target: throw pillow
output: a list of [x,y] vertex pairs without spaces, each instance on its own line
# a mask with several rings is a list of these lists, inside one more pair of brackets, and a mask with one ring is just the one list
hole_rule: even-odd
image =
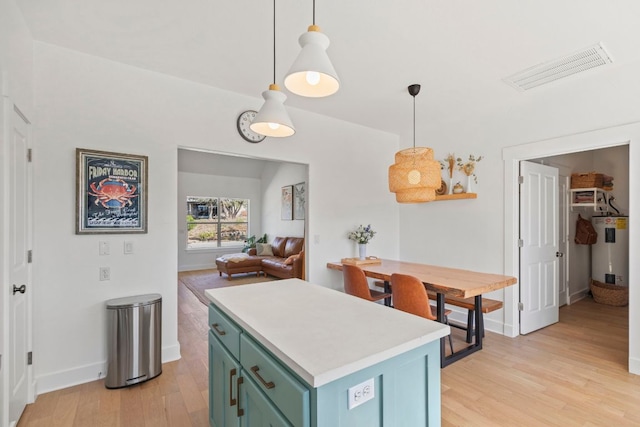
[[270,244],[257,243],[256,246],[257,255],[260,256],[273,256],[273,253],[272,248]]
[[289,265],[293,264],[293,263],[299,256],[299,254],[295,254],[297,255],[292,255],[287,258],[284,262],[285,265]]

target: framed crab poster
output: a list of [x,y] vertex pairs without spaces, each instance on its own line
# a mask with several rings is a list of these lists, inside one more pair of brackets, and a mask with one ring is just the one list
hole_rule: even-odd
[[143,156],[82,149],[78,148],[76,152],[77,172],[76,170],[77,195],[76,234],[106,234],[147,233],[147,170],[148,156]]

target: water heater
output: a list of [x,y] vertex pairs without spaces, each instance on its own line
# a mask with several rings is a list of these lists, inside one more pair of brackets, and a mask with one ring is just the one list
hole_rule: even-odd
[[624,216],[593,216],[592,221],[593,225],[597,233],[597,242],[591,246],[592,266],[592,278],[597,281],[624,286],[628,286],[629,257],[628,253],[628,217]]

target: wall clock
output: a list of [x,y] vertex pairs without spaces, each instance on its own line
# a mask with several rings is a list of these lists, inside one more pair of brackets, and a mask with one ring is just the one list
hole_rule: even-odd
[[266,136],[257,133],[251,130],[249,126],[257,115],[257,112],[252,110],[248,110],[243,112],[238,116],[237,123],[237,128],[240,135],[247,141],[253,143],[258,143],[264,140]]

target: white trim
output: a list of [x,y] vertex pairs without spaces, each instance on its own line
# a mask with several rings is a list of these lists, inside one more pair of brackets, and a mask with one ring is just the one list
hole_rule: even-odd
[[178,272],[182,272],[193,271],[202,270],[217,269],[217,265],[215,263],[215,259],[217,256],[211,258],[213,262],[206,264],[194,264],[184,265],[178,266]]
[[588,290],[582,290],[575,293],[568,295],[568,304],[570,305],[575,303],[580,300],[584,299],[587,296]]
[[[107,361],[103,361],[53,373],[38,377],[34,386],[34,390],[41,394],[66,388],[104,378],[107,372]],[[162,364],[177,360],[181,358],[179,343],[174,346],[162,348]]]
[[[517,245],[519,216],[517,179],[519,161],[625,145],[629,145],[629,211],[636,214],[629,217],[630,242],[629,253],[630,259],[637,259],[640,252],[640,216],[640,199],[635,188],[640,182],[640,150],[633,150],[640,140],[640,121],[605,128],[591,130],[510,147],[503,148],[505,193],[504,206],[505,225],[504,230],[504,258],[505,274],[519,277],[518,249]],[[629,372],[640,375],[640,326],[638,320],[638,307],[640,307],[640,293],[634,287],[630,287],[629,322]],[[505,289],[505,335],[517,336],[519,327],[511,331],[512,335],[508,335],[506,324],[519,325],[518,317],[519,286],[513,286]],[[640,277],[640,265],[631,263],[629,272],[630,284],[634,277]]]

